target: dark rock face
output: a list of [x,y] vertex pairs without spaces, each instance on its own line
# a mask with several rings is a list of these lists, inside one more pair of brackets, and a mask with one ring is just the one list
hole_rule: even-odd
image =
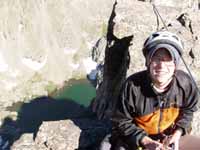
[[115,24],[114,19],[116,15],[115,8],[117,4],[117,2],[113,5],[113,9],[110,18],[108,22],[107,37],[107,44],[105,50],[105,58],[103,74],[103,80],[97,90],[97,95],[92,105],[93,110],[97,115],[99,119],[103,119],[108,118],[111,116],[112,112],[115,107],[122,84],[126,77],[126,73],[130,63],[129,46],[131,45],[131,41],[133,37],[134,36],[130,36],[119,39],[114,35],[114,26]]

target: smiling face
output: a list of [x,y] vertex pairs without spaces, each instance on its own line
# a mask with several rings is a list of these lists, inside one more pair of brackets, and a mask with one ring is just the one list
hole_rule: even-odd
[[150,73],[150,74],[154,84],[159,88],[164,86],[165,87],[169,84],[172,79],[175,69],[175,64],[173,60],[171,55],[170,55],[169,51],[163,48],[159,48],[161,49],[156,50],[155,54],[152,57],[150,61],[150,67],[149,65]]

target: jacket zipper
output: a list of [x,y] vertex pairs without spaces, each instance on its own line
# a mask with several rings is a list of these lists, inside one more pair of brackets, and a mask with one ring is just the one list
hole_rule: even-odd
[[160,133],[160,126],[163,115],[163,107],[164,101],[162,100],[160,101],[159,102],[160,112],[158,126],[158,133]]

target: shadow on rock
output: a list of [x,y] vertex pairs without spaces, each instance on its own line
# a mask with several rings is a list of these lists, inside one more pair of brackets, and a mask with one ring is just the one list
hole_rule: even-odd
[[17,120],[13,120],[9,118],[5,118],[5,119],[0,129],[0,145],[1,149],[9,150],[11,147],[23,134],[28,133],[33,134],[33,142],[37,138],[37,134],[39,129],[43,122],[54,121],[66,120],[70,120],[81,130],[80,134],[79,143],[78,149],[94,149],[109,130],[108,126],[109,122],[105,121],[99,121],[96,117],[90,110],[90,109],[83,106],[77,103],[72,100],[58,100],[48,97],[40,97],[30,101],[29,103],[23,103],[18,113]]

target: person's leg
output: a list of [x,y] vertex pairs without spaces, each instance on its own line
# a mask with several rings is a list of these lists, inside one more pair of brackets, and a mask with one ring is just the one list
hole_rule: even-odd
[[112,150],[129,150],[127,146],[128,145],[124,145],[126,144],[119,139],[119,140],[115,142],[117,143],[113,143],[111,149]]
[[191,135],[186,135],[180,138],[179,146],[179,150],[200,150],[200,137]]
[[106,135],[102,142],[101,142],[99,150],[128,150],[127,146],[125,144],[125,142],[124,144],[120,138],[115,139],[117,138],[112,138],[111,134],[107,134],[109,135]]
[[99,150],[111,150],[111,146],[110,139],[111,135],[109,134],[107,135],[106,135],[102,142],[101,142]]

